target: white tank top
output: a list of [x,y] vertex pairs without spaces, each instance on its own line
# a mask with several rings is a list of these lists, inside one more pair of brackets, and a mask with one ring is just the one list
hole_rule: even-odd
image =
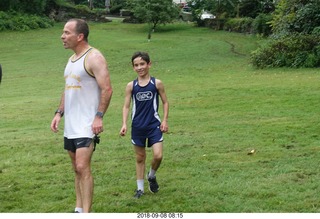
[[87,52],[78,59],[73,62],[71,56],[66,66],[64,74],[65,82],[65,92],[64,107],[65,119],[64,136],[70,139],[87,137],[88,138],[92,138],[94,135],[92,131],[91,126],[95,117],[98,107],[100,99],[100,89],[98,85],[94,76],[85,69],[85,60],[87,55],[92,49],[91,47]]

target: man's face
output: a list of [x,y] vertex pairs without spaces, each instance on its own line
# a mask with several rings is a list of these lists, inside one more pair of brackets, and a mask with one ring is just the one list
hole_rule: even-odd
[[61,36],[62,41],[65,49],[73,49],[77,44],[80,38],[78,33],[76,33],[76,22],[74,21],[69,21],[71,22],[67,22],[64,27],[63,32]]

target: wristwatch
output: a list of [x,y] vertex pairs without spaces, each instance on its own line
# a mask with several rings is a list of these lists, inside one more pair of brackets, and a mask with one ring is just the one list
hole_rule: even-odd
[[58,108],[55,112],[55,114],[59,113],[62,118],[64,114],[64,112],[59,109]]
[[103,118],[104,114],[101,112],[97,112],[96,115],[98,117]]

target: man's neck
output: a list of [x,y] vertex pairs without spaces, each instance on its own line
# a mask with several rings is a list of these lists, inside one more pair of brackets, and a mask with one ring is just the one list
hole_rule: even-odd
[[81,57],[90,47],[90,45],[86,43],[87,44],[79,45],[74,51],[75,54],[74,58],[77,59]]

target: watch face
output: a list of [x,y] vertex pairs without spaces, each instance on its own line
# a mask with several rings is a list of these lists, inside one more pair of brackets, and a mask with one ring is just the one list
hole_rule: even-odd
[[61,116],[61,118],[64,114],[64,112],[58,109],[58,110],[55,111],[55,114],[59,113]]
[[96,116],[103,118],[103,113],[102,112],[98,112],[97,111]]

